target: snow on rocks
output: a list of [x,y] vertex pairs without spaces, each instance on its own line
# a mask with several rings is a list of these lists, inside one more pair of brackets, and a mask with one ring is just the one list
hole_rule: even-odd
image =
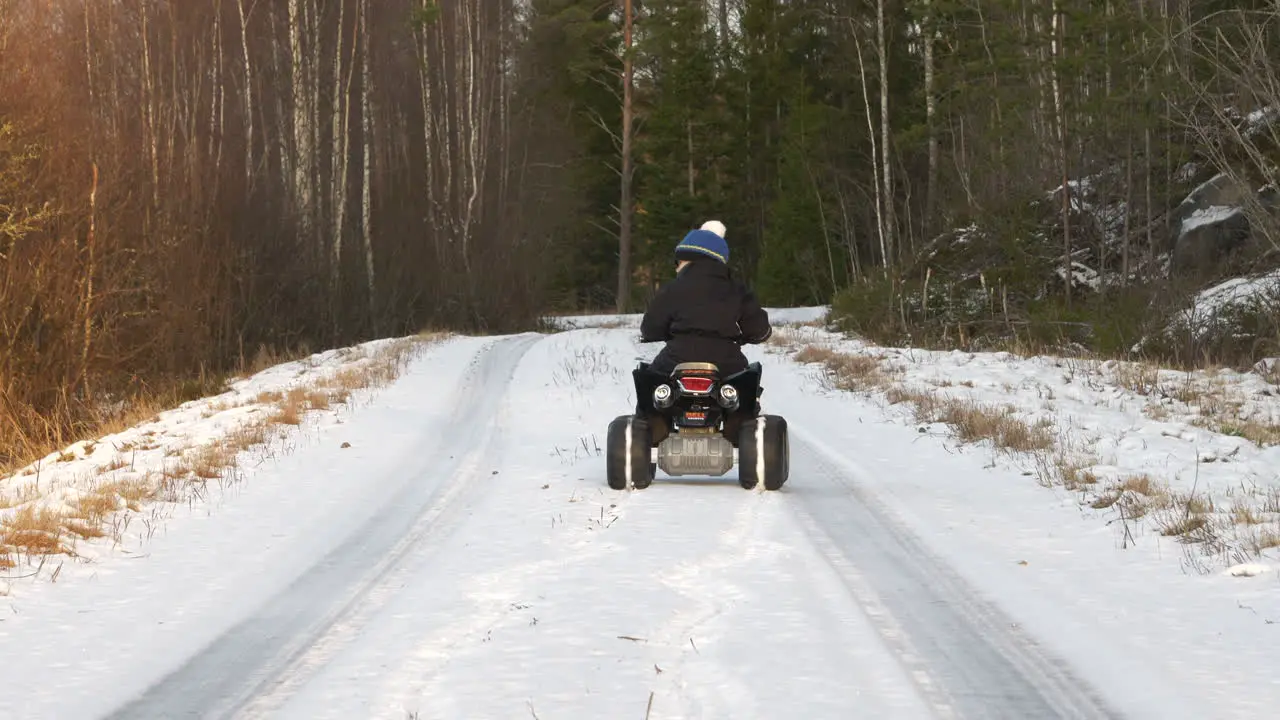
[[1252,311],[1258,311],[1273,305],[1275,298],[1280,297],[1280,270],[1254,277],[1240,277],[1230,279],[1203,290],[1194,297],[1190,307],[1176,316],[1167,332],[1174,336],[1191,336],[1198,340],[1212,331],[1229,328],[1235,316]]

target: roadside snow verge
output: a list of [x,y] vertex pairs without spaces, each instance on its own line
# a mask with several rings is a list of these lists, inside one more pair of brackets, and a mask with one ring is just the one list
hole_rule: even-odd
[[212,488],[224,489],[240,480],[244,469],[292,448],[304,428],[342,422],[340,415],[369,400],[372,391],[394,381],[408,362],[443,335],[427,334],[412,337],[377,341],[320,353],[231,381],[224,393],[192,401],[160,414],[151,421],[115,434],[75,444],[0,479],[0,573],[0,580],[46,576],[55,581],[66,557],[86,561],[110,552],[129,553],[156,532],[159,525],[177,506],[201,501]]
[[814,327],[779,328],[770,345],[803,364],[816,364],[828,387],[862,394],[878,402],[891,420],[916,425],[921,434],[941,433],[962,443],[991,448],[994,462],[1011,463],[1046,487],[1066,489],[1075,501],[1105,518],[1125,548],[1141,533],[1154,532],[1177,540],[1185,549],[1183,563],[1203,573],[1234,568],[1229,574],[1249,578],[1276,557],[1280,544],[1280,389],[1260,375],[1223,370],[1180,373],[1138,363],[1050,357],[1021,358],[1007,353],[943,352],[879,347]]

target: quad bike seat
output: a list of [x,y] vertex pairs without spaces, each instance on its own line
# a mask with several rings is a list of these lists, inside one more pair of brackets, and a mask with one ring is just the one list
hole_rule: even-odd
[[719,370],[717,365],[705,362],[685,362],[677,364],[674,368],[673,374],[690,373],[705,373],[718,374]]

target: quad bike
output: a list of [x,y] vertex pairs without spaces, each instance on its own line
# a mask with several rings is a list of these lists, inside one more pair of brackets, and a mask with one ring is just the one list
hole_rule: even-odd
[[747,489],[779,490],[789,475],[789,445],[786,419],[779,416],[761,414],[759,401],[762,368],[757,361],[745,370],[723,378],[713,363],[685,363],[677,365],[668,378],[651,370],[648,363],[641,363],[633,373],[637,397],[636,413],[617,417],[608,427],[606,470],[609,487],[616,489],[645,489],[652,483],[659,468],[670,476],[722,476],[734,468],[736,452],[740,486]]

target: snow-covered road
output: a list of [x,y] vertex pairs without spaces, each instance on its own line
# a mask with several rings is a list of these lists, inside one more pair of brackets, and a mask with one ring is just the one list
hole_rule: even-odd
[[[0,625],[0,718],[89,718],[269,717],[274,718],[1109,718],[1256,717],[1277,700],[1264,653],[1226,677],[1193,662],[1197,651],[1211,664],[1223,647],[1264,631],[1241,616],[1213,626],[1217,641],[1186,642],[1175,633],[1193,616],[1158,604],[1144,620],[1106,606],[1106,572],[1124,559],[1093,557],[1101,572],[1073,580],[1091,587],[1073,598],[1066,572],[1099,549],[1094,525],[1016,472],[993,469],[978,455],[957,455],[909,427],[876,424],[871,405],[824,395],[808,370],[761,351],[767,411],[787,416],[793,432],[792,479],[781,493],[745,492],[732,475],[718,480],[660,479],[644,492],[608,490],[601,450],[607,421],[631,407],[630,368],[657,348],[636,345],[633,329],[583,329],[549,335],[455,339],[433,346],[370,406],[314,432],[307,444],[265,464],[215,504],[172,519],[139,560],[108,559],[97,572],[28,589]],[[1166,600],[1225,604],[1226,591],[1182,590],[1162,577]],[[1175,635],[1148,647],[1133,644],[1167,622]],[[1002,491],[963,492],[960,483],[1006,483]],[[1134,568],[1147,581],[1160,575],[1158,566]],[[984,506],[994,496],[1009,507]]]

